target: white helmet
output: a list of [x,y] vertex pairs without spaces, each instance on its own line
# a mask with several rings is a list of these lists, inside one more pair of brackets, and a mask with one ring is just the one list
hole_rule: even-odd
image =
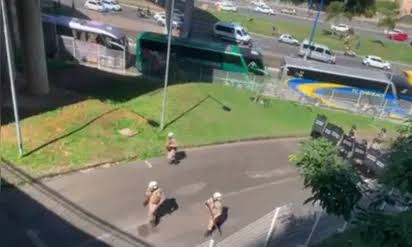
[[222,198],[222,194],[219,192],[215,192],[213,195],[213,199],[216,200],[220,200]]
[[169,139],[170,138],[174,137],[174,133],[173,132],[169,132],[168,135]]
[[153,181],[149,182],[149,183],[148,187],[154,189],[158,187],[158,183],[156,181]]

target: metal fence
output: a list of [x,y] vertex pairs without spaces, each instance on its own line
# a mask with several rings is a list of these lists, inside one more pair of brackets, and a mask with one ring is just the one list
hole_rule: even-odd
[[126,73],[127,63],[130,56],[127,51],[108,48],[100,43],[77,39],[73,36],[58,35],[55,26],[51,24],[43,24],[45,44],[48,57],[59,57],[67,60],[71,60],[83,65],[97,68],[101,70],[104,70],[116,73]]

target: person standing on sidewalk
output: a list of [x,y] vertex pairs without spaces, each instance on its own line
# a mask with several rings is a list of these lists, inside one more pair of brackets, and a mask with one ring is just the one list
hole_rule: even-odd
[[153,227],[157,226],[158,222],[158,217],[157,210],[161,204],[162,204],[165,199],[165,196],[162,190],[158,185],[159,184],[155,181],[151,181],[148,185],[148,187],[145,193],[145,199],[143,203],[144,207],[148,206],[148,220],[149,222],[152,226]]
[[169,163],[170,164],[174,164],[176,163],[176,159],[177,143],[173,132],[169,132],[168,135],[166,146],[167,155],[167,159]]
[[222,218],[223,210],[223,206],[221,201],[222,197],[222,194],[218,192],[215,192],[212,197],[208,199],[205,203],[206,207],[208,208],[209,216],[209,220],[207,228],[207,230],[204,235],[207,237],[211,235],[215,228],[219,228],[218,229],[220,233],[219,224],[221,223],[220,220],[221,216]]

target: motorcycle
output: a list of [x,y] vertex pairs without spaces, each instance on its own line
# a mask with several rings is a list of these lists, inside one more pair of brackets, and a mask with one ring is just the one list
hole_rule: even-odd
[[138,8],[137,11],[137,16],[140,18],[150,18],[151,15],[150,10],[148,10],[146,11],[140,8]]

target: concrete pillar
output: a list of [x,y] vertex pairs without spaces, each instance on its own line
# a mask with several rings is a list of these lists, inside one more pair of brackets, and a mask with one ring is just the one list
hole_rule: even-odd
[[194,9],[194,0],[187,0],[185,1],[184,14],[184,21],[182,30],[181,35],[182,38],[189,38],[191,32],[192,16]]
[[29,92],[38,95],[48,94],[49,90],[49,86],[46,61],[43,33],[41,18],[40,0],[22,0],[20,1],[16,1],[17,17],[18,15],[21,45],[23,49],[23,58],[24,72],[28,87]]

